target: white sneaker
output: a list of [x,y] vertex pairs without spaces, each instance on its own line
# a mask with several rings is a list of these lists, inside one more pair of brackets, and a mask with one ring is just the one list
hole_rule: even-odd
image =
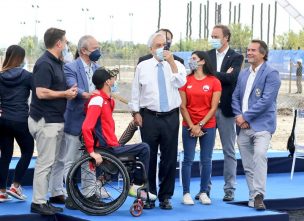
[[183,195],[183,198],[182,203],[186,205],[194,205],[194,202],[190,194],[188,193],[187,193]]
[[249,200],[248,203],[248,207],[254,208],[254,200]]
[[[137,190],[144,185],[139,186],[141,185],[137,185],[133,184],[134,185],[130,186],[129,192],[129,196],[136,197],[137,197]],[[158,198],[157,197],[156,195],[149,192],[149,199],[153,201],[154,201]],[[148,199],[147,198],[147,194],[143,189],[141,192],[141,198],[144,200]]]
[[211,201],[209,197],[208,197],[206,193],[201,193],[199,197],[200,202],[205,205],[210,205],[211,203]]
[[4,202],[12,200],[12,198],[6,193],[4,193],[0,191],[0,202]]
[[27,199],[27,196],[22,194],[22,189],[20,185],[19,186],[17,189],[12,183],[11,186],[9,190],[7,190],[7,194],[8,194],[13,197],[15,198],[23,201]]

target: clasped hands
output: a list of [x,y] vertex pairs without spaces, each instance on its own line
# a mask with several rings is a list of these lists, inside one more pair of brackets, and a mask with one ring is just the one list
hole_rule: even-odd
[[199,127],[198,123],[197,125],[193,125],[193,126],[188,128],[188,129],[190,132],[190,136],[193,137],[200,137],[204,135],[205,134],[202,130],[200,125]]
[[246,121],[245,120],[242,115],[240,115],[235,118],[236,125],[243,129],[249,129],[250,127],[249,123]]

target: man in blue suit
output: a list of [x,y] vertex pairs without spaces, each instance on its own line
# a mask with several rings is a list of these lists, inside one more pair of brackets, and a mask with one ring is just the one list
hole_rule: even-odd
[[[79,138],[81,131],[82,124],[85,118],[84,107],[85,102],[90,98],[91,92],[95,90],[95,86],[92,82],[92,77],[95,70],[99,67],[96,63],[101,56],[100,47],[96,39],[88,34],[79,39],[77,50],[79,57],[75,60],[64,65],[64,74],[65,72],[67,86],[77,85],[78,89],[79,89],[76,98],[68,101],[64,117],[65,117],[64,130],[64,141],[61,148],[60,156],[63,160],[62,166],[57,166],[53,174],[61,175],[63,170],[64,181],[66,179],[68,172],[73,163],[80,157],[80,153],[79,149],[81,145]],[[57,176],[56,179],[52,179],[54,183],[53,186],[55,186],[58,190],[63,189],[62,179]],[[64,203],[64,195],[58,195],[60,196],[50,198],[50,201],[54,203]],[[60,174],[58,170],[62,170]]]
[[238,138],[237,141],[239,148],[245,173],[250,196],[248,204],[250,207],[254,207],[258,210],[266,210],[263,200],[265,195],[267,172],[267,152],[272,135],[275,131],[276,127],[276,101],[281,82],[280,81],[279,72],[271,67],[267,64],[268,48],[265,42],[260,40],[252,40],[247,49],[248,62],[251,66],[241,71],[232,98],[232,106],[236,121]]

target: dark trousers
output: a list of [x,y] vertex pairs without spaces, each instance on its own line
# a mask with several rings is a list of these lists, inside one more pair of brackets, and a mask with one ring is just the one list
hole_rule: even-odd
[[[118,155],[125,154],[129,154],[139,158],[138,159],[145,167],[146,173],[148,172],[149,168],[149,163],[150,153],[148,144],[144,143],[137,143],[137,144],[118,146],[120,147],[114,147],[111,149],[115,155],[116,154]],[[135,170],[134,177],[134,184],[138,185],[142,185],[145,181],[143,179],[143,175],[142,170]]]
[[140,112],[143,119],[143,125],[141,128],[141,132],[142,140],[147,143],[150,147],[150,160],[148,176],[150,192],[157,195],[156,178],[157,158],[158,150],[158,146],[160,149],[160,153],[159,178],[159,188],[158,197],[160,201],[163,201],[164,199],[171,198],[174,192],[175,182],[176,164],[177,158],[178,136],[179,124],[179,110],[177,109],[166,114],[160,114],[150,111],[146,109],[142,109]]
[[0,147],[1,151],[0,166],[0,188],[4,190],[7,186],[7,182],[9,167],[12,158],[14,147],[14,139],[16,139],[21,151],[21,157],[16,166],[15,171],[13,182],[21,183],[22,179],[23,178],[30,163],[33,154],[34,146],[34,141],[29,131],[27,122],[20,122],[2,119],[0,119]]

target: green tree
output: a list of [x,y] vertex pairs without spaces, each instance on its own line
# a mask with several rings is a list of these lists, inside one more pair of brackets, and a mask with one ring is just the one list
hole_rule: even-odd
[[295,50],[299,48],[302,49],[304,48],[304,30],[302,30],[298,32],[300,33],[296,33],[292,31],[291,31],[287,33],[283,33],[282,35],[278,35],[276,38],[276,45],[273,46],[276,48],[289,49],[293,49]]
[[242,26],[242,24],[230,24],[229,27],[231,32],[230,47],[241,50],[243,52],[245,52],[247,47],[250,42],[252,34],[252,32],[249,26],[246,25]]

